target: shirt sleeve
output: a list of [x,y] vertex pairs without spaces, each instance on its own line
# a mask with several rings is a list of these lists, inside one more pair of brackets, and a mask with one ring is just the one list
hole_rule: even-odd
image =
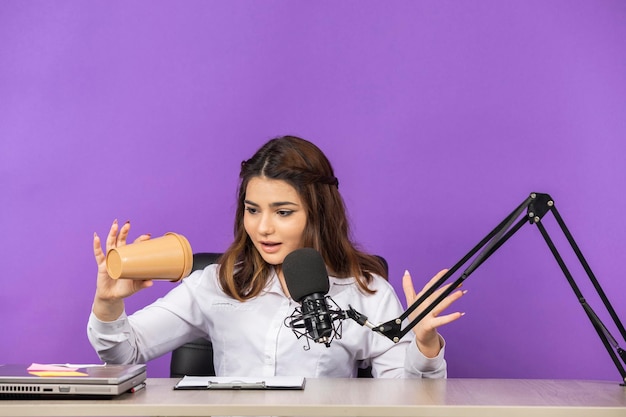
[[105,322],[98,319],[92,311],[89,317],[87,329],[88,339],[100,357],[105,363],[120,364],[127,364],[137,362],[133,359],[136,355],[132,346],[129,340],[132,330],[129,325],[127,316],[125,312],[115,321]]
[[428,358],[421,353],[414,339],[407,347],[405,362],[405,376],[408,378],[447,378],[447,365],[444,358],[445,352],[445,340],[440,336],[441,347],[440,351],[436,357],[432,358]]
[[183,344],[201,336],[207,336],[201,330],[202,316],[197,307],[197,303],[194,294],[202,284],[200,271],[191,275],[165,296],[146,307],[129,316],[124,312],[116,321],[104,322],[98,319],[92,311],[90,315],[87,328],[88,339],[101,359],[106,363],[117,364],[144,363],[171,351]]

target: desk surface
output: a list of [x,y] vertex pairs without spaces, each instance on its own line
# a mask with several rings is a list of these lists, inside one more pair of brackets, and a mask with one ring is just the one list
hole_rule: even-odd
[[493,417],[539,416],[626,417],[626,387],[610,381],[481,379],[413,380],[363,379],[307,379],[305,389],[301,391],[257,391],[253,390],[203,391],[176,391],[172,389],[177,379],[148,379],[146,389],[109,400],[40,400],[36,401],[18,400],[0,400],[0,416],[195,416],[228,415],[250,416],[259,415],[294,416],[467,416]]

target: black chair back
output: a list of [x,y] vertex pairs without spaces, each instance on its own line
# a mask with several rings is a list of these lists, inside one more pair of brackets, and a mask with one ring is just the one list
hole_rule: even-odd
[[[213,351],[211,342],[203,338],[200,338],[185,344],[176,349],[172,352],[170,364],[170,378],[181,378],[186,375],[193,376],[215,376],[215,372],[213,358]],[[221,255],[221,253],[210,253],[204,252],[193,254],[193,260],[192,271],[201,270],[211,264],[216,263]]]

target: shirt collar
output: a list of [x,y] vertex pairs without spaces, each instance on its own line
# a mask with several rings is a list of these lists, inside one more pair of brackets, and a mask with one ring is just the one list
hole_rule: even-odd
[[[329,283],[330,285],[328,294],[333,295],[337,294],[341,292],[346,288],[354,284],[356,281],[354,277],[345,278],[341,278],[329,276]],[[265,289],[266,293],[276,293],[284,296],[285,295],[280,284],[276,271],[273,269]]]

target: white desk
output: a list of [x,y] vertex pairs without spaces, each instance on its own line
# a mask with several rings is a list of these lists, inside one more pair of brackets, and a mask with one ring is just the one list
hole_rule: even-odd
[[134,394],[125,394],[112,400],[40,400],[36,401],[18,400],[0,400],[0,416],[194,416],[227,415],[251,416],[258,415],[291,416],[399,416],[528,417],[554,416],[581,417],[626,417],[626,388],[612,381],[467,379],[429,380],[335,379],[308,379],[304,391],[173,391],[174,379],[147,379],[147,388]]

